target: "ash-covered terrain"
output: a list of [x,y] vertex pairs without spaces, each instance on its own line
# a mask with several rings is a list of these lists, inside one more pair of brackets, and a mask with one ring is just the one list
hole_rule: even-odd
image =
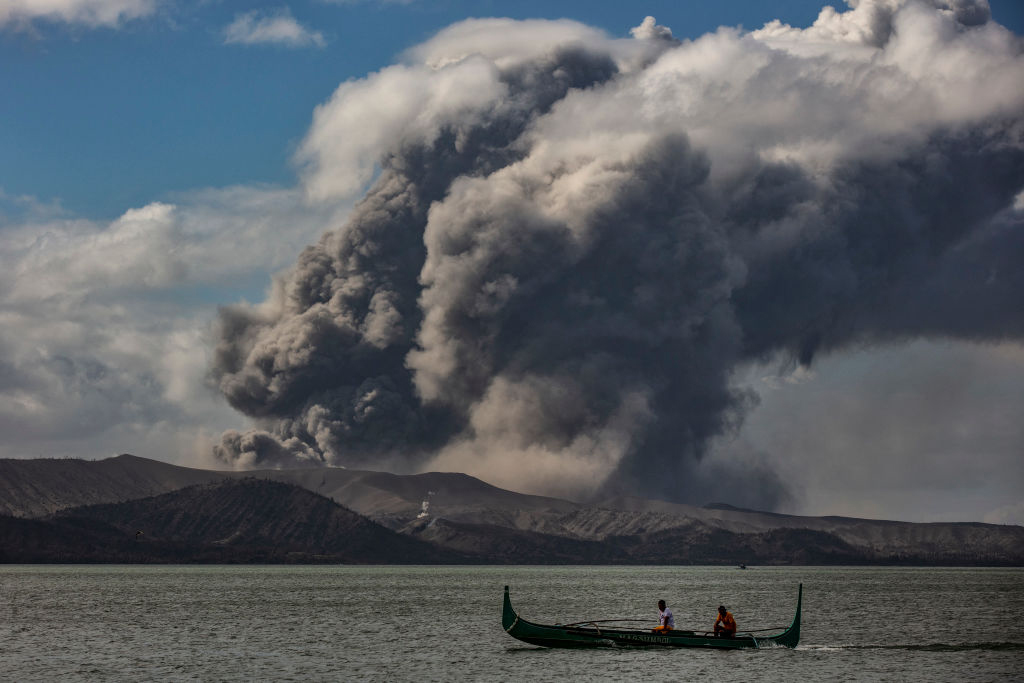
[[916,523],[836,517],[806,517],[745,510],[718,503],[702,507],[620,496],[588,504],[506,491],[458,472],[403,475],[336,468],[267,470],[243,472],[190,469],[128,455],[97,461],[65,459],[0,460],[0,562],[262,562],[584,564],[829,564],[1024,565],[1024,527],[975,523]]

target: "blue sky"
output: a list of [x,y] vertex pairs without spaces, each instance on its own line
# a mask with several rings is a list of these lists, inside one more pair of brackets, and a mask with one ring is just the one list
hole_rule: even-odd
[[[651,14],[678,39],[698,40],[722,26],[754,31],[772,20],[806,29],[820,16],[824,0],[498,2],[331,0],[256,3],[215,0],[65,0],[56,14],[41,0],[0,3],[0,435],[0,457],[69,456],[95,458],[126,452],[196,466],[223,466],[210,455],[227,430],[249,430],[260,421],[237,412],[210,381],[220,306],[242,302],[253,318],[281,316],[266,335],[302,326],[280,312],[287,274],[302,250],[350,219],[358,196],[345,181],[368,177],[398,130],[416,137],[460,110],[435,99],[424,52],[461,49],[463,38],[445,28],[472,17],[572,19],[581,25],[550,24],[544,40],[587,40],[623,61],[654,47],[629,32]],[[1020,316],[1006,315],[1006,326],[980,332],[852,342],[820,356],[811,368],[795,367],[779,350],[736,368],[733,380],[761,397],[732,441],[714,447],[708,472],[765,467],[794,484],[796,494],[784,511],[926,520],[1024,521],[1024,346],[1016,336]],[[985,0],[861,0],[898,9],[911,35],[876,64],[877,45],[837,35],[865,17],[844,5],[816,30],[767,32],[740,47],[736,38],[703,40],[692,53],[679,49],[658,74],[672,86],[662,93],[634,73],[622,80],[631,102],[645,102],[653,126],[670,130],[684,107],[687,131],[710,154],[712,170],[742,168],[746,152],[790,160],[826,180],[833,161],[914,149],[918,136],[995,119],[1020,122],[1024,2],[992,0],[989,25],[943,33],[934,4],[967,6]],[[594,129],[613,142],[592,153],[600,161],[651,132],[629,128],[642,118],[598,98]],[[990,233],[1024,223],[1024,186],[1003,191]],[[499,466],[472,472],[508,488],[553,493]],[[760,82],[745,82],[748,53],[766,75],[792,87],[785,98]],[[587,146],[555,115],[538,134]],[[394,69],[405,51],[426,43],[415,69]],[[536,24],[501,25],[529,44]],[[393,88],[415,88],[414,78],[429,85],[406,99]],[[556,463],[558,472],[586,469],[570,458]],[[439,463],[457,467],[463,454],[451,449]],[[709,103],[672,96],[703,91]],[[497,63],[508,44],[483,52]],[[787,240],[785,223],[764,232]],[[926,64],[907,46],[932,51]],[[605,41],[585,28],[591,26],[620,41]],[[336,93],[346,81],[355,85],[343,98]],[[392,112],[373,108],[378,100],[392,103]],[[306,167],[295,165],[301,146]]]
[[[694,38],[724,25],[756,29],[773,18],[800,27],[813,22],[823,3],[817,0],[686,2],[660,0],[637,4],[617,2],[473,2],[418,0],[408,3],[364,1],[336,3],[321,1],[287,3],[290,14],[301,26],[323,35],[323,45],[288,46],[280,43],[226,44],[224,30],[239,14],[259,10],[279,12],[285,4],[239,2],[163,2],[149,15],[99,27],[44,16],[0,26],[0,189],[11,195],[27,195],[60,205],[77,216],[110,220],[128,209],[190,189],[259,182],[290,185],[296,179],[290,156],[311,122],[311,112],[344,80],[362,77],[391,63],[403,50],[426,39],[445,26],[467,17],[570,18],[601,28],[613,36],[623,36],[646,15],[652,15],[682,38]],[[992,0],[993,18],[1020,33],[1024,24],[1024,5],[1016,0]]]

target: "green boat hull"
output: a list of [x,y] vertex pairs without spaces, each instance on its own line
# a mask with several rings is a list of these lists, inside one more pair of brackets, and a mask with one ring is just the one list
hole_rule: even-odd
[[669,647],[723,649],[751,649],[771,647],[782,647],[795,648],[799,642],[802,598],[802,584],[800,584],[795,615],[791,626],[780,633],[763,636],[740,632],[731,638],[717,638],[712,634],[681,630],[675,630],[665,633],[655,633],[649,630],[640,630],[616,628],[603,628],[597,623],[566,625],[545,625],[533,623],[521,618],[513,608],[510,600],[509,587],[505,586],[502,622],[504,630],[514,638],[533,645],[562,648],[599,647]]

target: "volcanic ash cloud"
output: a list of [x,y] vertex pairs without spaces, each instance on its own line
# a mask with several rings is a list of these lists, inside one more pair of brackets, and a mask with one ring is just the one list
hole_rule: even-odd
[[[262,305],[223,308],[213,374],[232,406],[257,420],[257,431],[226,433],[216,454],[235,466],[341,465],[374,468],[463,470],[512,488],[565,495],[632,493],[703,503],[707,482],[697,466],[713,438],[734,430],[758,398],[729,384],[738,363],[782,357],[809,365],[816,355],[861,343],[938,336],[983,340],[1021,337],[1024,330],[1024,223],[1013,203],[1024,187],[1024,60],[1019,39],[992,21],[983,2],[873,1],[839,13],[827,7],[813,26],[800,30],[774,22],[751,34],[729,29],[681,43],[649,17],[624,40],[573,22],[472,20],[456,24],[406,54],[403,62],[343,85],[319,108],[298,156],[306,192],[316,202],[369,188],[346,223],[307,249]],[[716,471],[717,481],[759,490],[759,503],[770,507],[784,492],[770,470]]]

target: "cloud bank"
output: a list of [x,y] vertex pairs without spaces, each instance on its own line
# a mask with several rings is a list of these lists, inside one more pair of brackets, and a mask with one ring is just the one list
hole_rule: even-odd
[[209,452],[220,431],[237,422],[237,416],[209,386],[207,376],[211,344],[210,323],[219,300],[261,297],[267,270],[278,270],[294,259],[297,249],[292,240],[312,240],[332,219],[334,207],[305,208],[300,192],[266,187],[235,187],[193,192],[169,202],[156,202],[128,211],[114,221],[90,221],[67,216],[59,208],[0,193],[0,430],[4,435],[0,457],[50,456],[103,457],[127,451],[174,461],[196,462],[196,453]]
[[982,1],[862,0],[844,13],[825,8],[813,26],[801,30],[774,22],[750,34],[728,28],[682,44],[649,19],[622,40],[570,21],[470,20],[454,25],[406,54],[402,62],[341,86],[319,109],[297,156],[308,197],[323,201],[368,190],[346,222],[306,249],[263,304],[222,309],[212,376],[232,406],[254,419],[256,430],[226,432],[215,453],[234,466],[320,464],[466,471],[512,488],[577,496],[628,493],[705,503],[714,488],[752,492],[744,502],[769,508],[786,495],[776,473],[754,460],[742,468],[700,466],[715,439],[735,432],[759,397],[732,380],[739,366],[781,358],[808,367],[821,355],[863,345],[929,338],[997,341],[1024,337],[1024,220],[1014,204],[1024,187],[1024,59],[1019,38],[991,21]]

